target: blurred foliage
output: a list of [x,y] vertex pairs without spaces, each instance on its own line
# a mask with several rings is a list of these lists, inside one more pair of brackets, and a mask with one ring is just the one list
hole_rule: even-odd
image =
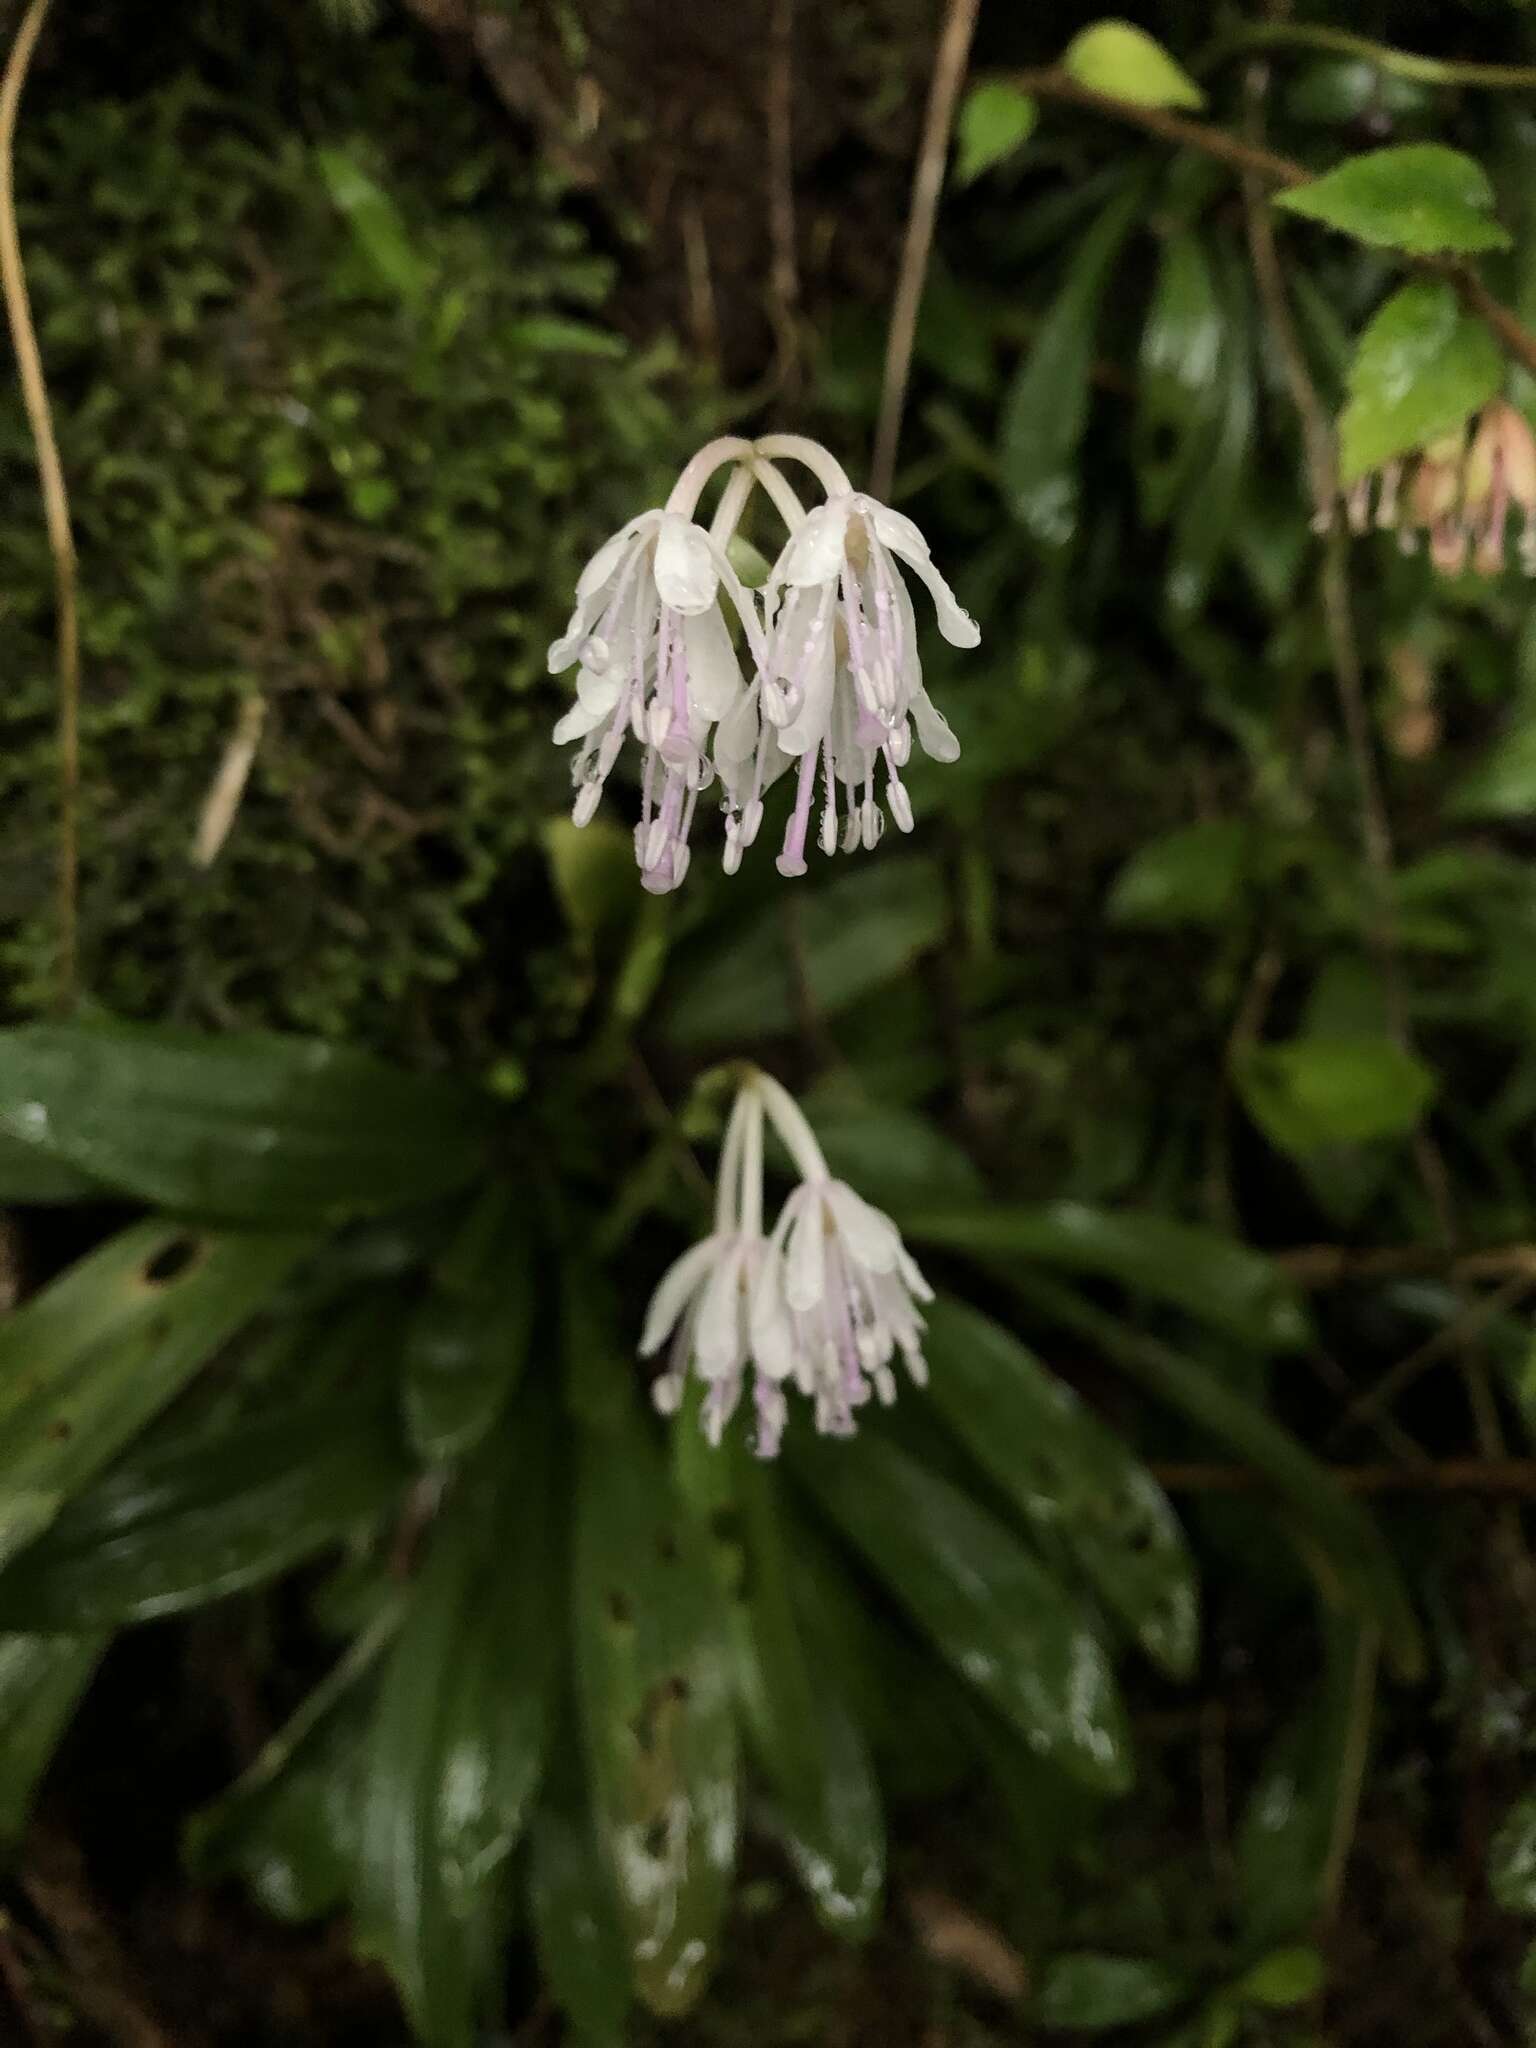
[[[80,548],[85,679],[82,945],[93,992],[122,1013],[278,1023],[439,1050],[489,1042],[484,957],[524,987],[523,939],[503,947],[559,768],[544,749],[543,657],[593,537],[653,495],[693,399],[667,340],[634,350],[603,321],[615,268],[562,201],[562,186],[457,91],[424,91],[425,53],[395,33],[319,48],[297,105],[281,44],[253,49],[211,9],[151,31],[161,71],[136,52],[139,88],[124,95],[111,71],[39,78],[18,153],[21,224]],[[0,414],[0,457],[19,484],[7,493],[0,649],[9,694],[0,863],[8,1003],[24,1011],[46,1001],[51,945],[52,585],[22,415]],[[266,711],[252,778],[227,844],[210,870],[190,860],[199,813],[249,695]]]
[[[765,865],[726,881],[702,858],[666,904],[635,887],[621,774],[585,833],[565,821],[541,653],[583,559],[703,437],[705,404],[671,348],[619,339],[615,281],[692,259],[623,245],[625,219],[531,165],[522,131],[386,8],[374,33],[306,57],[297,125],[280,66],[206,15],[165,75],[72,101],[67,58],[38,82],[22,150],[24,222],[82,537],[88,682],[85,964],[99,1006],[154,1023],[19,1023],[0,1037],[0,1195],[18,1204],[26,1299],[0,1335],[0,1830],[16,1837],[83,1689],[159,1620],[225,1602],[262,1703],[177,1807],[189,1866],[296,1922],[341,1911],[431,2048],[467,2048],[497,2014],[511,1934],[582,2041],[624,2039],[632,1998],[671,2016],[721,1972],[694,2039],[922,2038],[930,1981],[878,1908],[933,1881],[917,1804],[959,1815],[938,1844],[1017,1948],[1007,2019],[931,2000],[962,2041],[1115,2031],[1160,2048],[1518,2038],[1533,1996],[1531,1574],[1516,1506],[1436,1499],[1421,1465],[1524,1457],[1536,1416],[1529,1309],[1536,1090],[1536,629],[1520,575],[1457,576],[1314,503],[1293,399],[1303,379],[1362,472],[1533,386],[1434,264],[1458,253],[1526,324],[1536,323],[1536,130],[1522,100],[1443,67],[1536,58],[1518,10],[1378,8],[1383,48],[1313,24],[1220,23],[1188,5],[1141,26],[985,10],[922,319],[896,498],[919,518],[985,634],[964,667],[925,642],[928,679],[963,742],[954,767],[912,764],[916,841],[784,886]],[[719,1137],[721,1061],[748,1049],[799,1087],[833,1166],[894,1215],[936,1278],[931,1386],[842,1446],[792,1438],[770,1471],[643,1416],[632,1346],[648,1282],[697,1223],[697,1167]],[[29,491],[8,499],[7,952],[18,1019],[47,999],[51,696],[47,560]],[[863,448],[880,403],[885,301],[850,289],[790,311],[804,394],[736,408]],[[852,5],[828,13],[869,82],[837,145],[796,159],[810,220],[844,198],[848,138],[917,105],[920,83]],[[784,1872],[901,1992],[864,2023],[816,2000],[839,1966],[753,1932]],[[188,865],[192,826],[244,695],[268,704],[252,788],[211,872]],[[1145,132],[1135,113],[1202,118],[1323,175],[1272,209],[1222,162]],[[566,147],[595,57],[580,5],[516,9]],[[1024,91],[1014,74],[1058,62],[1127,114]],[[633,161],[653,135],[596,107],[585,142]],[[752,179],[720,171],[711,205],[763,210],[759,135]],[[760,92],[756,13],[726,36]],[[652,17],[635,12],[634,78],[655,78]],[[725,69],[711,107],[760,103]],[[453,44],[455,6],[412,6]]]

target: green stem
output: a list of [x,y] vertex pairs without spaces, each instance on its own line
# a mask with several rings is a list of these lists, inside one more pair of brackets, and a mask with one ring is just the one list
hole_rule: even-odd
[[1536,67],[1434,58],[1395,48],[1351,31],[1315,25],[1278,23],[1243,27],[1219,46],[1215,60],[1245,48],[1288,46],[1317,49],[1362,59],[1391,75],[1430,86],[1518,89],[1536,86]]

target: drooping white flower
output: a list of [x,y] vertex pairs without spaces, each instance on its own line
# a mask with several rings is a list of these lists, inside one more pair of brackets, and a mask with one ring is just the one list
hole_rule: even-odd
[[685,470],[666,507],[641,514],[603,544],[583,571],[568,629],[548,650],[552,673],[577,666],[577,701],[554,727],[555,743],[580,742],[573,766],[575,823],[588,823],[628,733],[645,749],[636,851],[644,885],[658,894],[679,886],[688,868],[690,831],[698,798],[716,777],[709,742],[712,730],[753,695],[741,673],[722,606],[721,591],[728,593],[754,656],[762,640],[755,610],[715,536],[694,522],[692,512],[709,471],[748,446],[730,441],[712,444]]
[[751,1338],[759,1371],[792,1382],[814,1405],[816,1428],[826,1435],[852,1435],[856,1410],[874,1395],[886,1406],[896,1399],[897,1383],[890,1366],[898,1352],[913,1383],[925,1385],[928,1373],[920,1342],[924,1325],[918,1304],[932,1299],[932,1291],[904,1245],[894,1221],[831,1174],[808,1123],[791,1096],[768,1075],[758,1075],[766,1111],[802,1176],[801,1183],[786,1201],[759,1264],[751,1309]]
[[777,865],[786,876],[805,872],[805,847],[819,769],[823,791],[819,838],[825,852],[875,846],[885,822],[877,788],[877,767],[883,775],[883,796],[899,829],[912,829],[912,807],[900,773],[910,755],[913,728],[928,755],[945,763],[958,757],[958,742],[924,686],[914,609],[898,563],[903,563],[928,587],[943,636],[958,647],[976,646],[980,631],[955,598],[914,522],[852,487],[824,450],[785,435],[758,442],[758,449],[798,456],[812,465],[828,487],[827,501],[804,516],[772,569],[764,594],[768,633],[759,681],[762,718],[775,729],[778,749],[798,765],[795,801]]
[[[912,829],[912,806],[901,778],[914,728],[927,753],[942,761],[955,759],[959,745],[924,687],[914,611],[899,563],[929,586],[943,634],[959,647],[976,645],[978,629],[954,599],[914,522],[853,488],[839,464],[818,444],[797,436],[768,436],[754,443],[724,437],[709,444],[687,465],[664,506],[638,516],[602,545],[582,575],[569,627],[548,652],[552,671],[576,667],[577,701],[554,729],[557,743],[576,740],[574,820],[588,822],[629,731],[645,750],[636,853],[646,887],[659,892],[678,886],[687,870],[691,827],[699,796],[720,779],[727,872],[734,872],[762,824],[764,792],[790,767],[797,769],[793,810],[777,865],[785,875],[800,875],[819,770],[825,788],[819,834],[823,849],[873,847],[884,824],[881,797],[902,830]],[[724,552],[756,484],[764,485],[790,532],[760,600],[743,589]],[[774,463],[779,456],[805,463],[827,491],[826,502],[807,512]],[[735,465],[708,530],[693,517],[708,476],[725,464]],[[739,620],[753,679],[743,681],[721,593]]]
[[[671,1266],[652,1297],[639,1350],[648,1357],[671,1338],[667,1366],[652,1387],[657,1407],[669,1415],[680,1407],[690,1369],[706,1388],[700,1420],[715,1444],[740,1401],[749,1369],[753,1376],[756,1451],[765,1458],[776,1454],[788,1416],[787,1388],[792,1386],[811,1402],[817,1430],[834,1436],[854,1433],[856,1410],[874,1396],[887,1405],[897,1397],[892,1362],[898,1351],[917,1385],[926,1381],[919,1305],[932,1295],[892,1220],[831,1175],[809,1124],[787,1091],[762,1072],[753,1072],[737,1094],[722,1147],[713,1231]],[[780,1137],[801,1177],[769,1236],[762,1235],[764,1117]]]

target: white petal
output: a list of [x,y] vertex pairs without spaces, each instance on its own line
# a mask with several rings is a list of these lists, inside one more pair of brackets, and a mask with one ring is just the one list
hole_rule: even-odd
[[742,687],[742,678],[726,624],[718,604],[711,604],[705,611],[683,615],[683,635],[687,658],[690,702],[710,721],[722,719],[735,703]]
[[785,1249],[785,1298],[789,1307],[800,1312],[808,1311],[822,1299],[825,1291],[825,1258],[823,1213],[820,1189],[804,1186],[786,1203],[786,1211],[793,1205],[798,1205],[789,1229]]
[[959,742],[947,721],[933,703],[925,688],[920,685],[913,694],[910,709],[919,739],[926,753],[934,760],[943,763],[951,762],[958,758],[960,751]]
[[958,647],[972,647],[980,643],[979,627],[959,604],[949,586],[932,561],[926,541],[912,521],[873,500],[861,497],[857,504],[877,539],[909,565],[925,584],[932,595],[939,626],[945,638]]
[[832,712],[835,671],[835,646],[830,609],[819,593],[807,593],[795,600],[784,630],[788,651],[787,665],[804,691],[797,713],[778,731],[779,744],[787,755],[798,757],[814,748],[826,734]]
[[723,1240],[712,1235],[694,1245],[669,1267],[656,1287],[648,1307],[639,1348],[642,1357],[651,1355],[665,1340],[696,1293],[704,1284],[723,1248]]
[[694,1339],[699,1371],[703,1377],[718,1378],[735,1368],[740,1361],[742,1312],[741,1278],[744,1249],[739,1239],[732,1242],[710,1276],[702,1295]]
[[895,1268],[901,1247],[899,1232],[889,1217],[866,1202],[843,1182],[834,1180],[825,1187],[825,1197],[842,1239],[854,1261],[872,1273],[887,1273]]
[[845,496],[832,498],[809,512],[802,526],[791,536],[770,577],[770,584],[786,583],[800,588],[827,584],[835,580],[843,564],[848,524],[854,501]]
[[558,746],[567,744],[571,740],[584,737],[602,723],[607,713],[601,710],[593,710],[579,702],[574,705],[557,721],[552,734],[552,743]]
[[[929,1302],[934,1299],[933,1290],[915,1261],[903,1245],[898,1244],[897,1272],[916,1301]],[[922,1318],[915,1317],[919,1327],[922,1327]]]
[[750,686],[741,688],[736,700],[721,717],[714,738],[714,759],[724,778],[730,780],[733,774],[752,758],[758,742],[759,728],[756,690]]
[[706,533],[692,522],[672,514],[663,515],[657,539],[654,571],[657,590],[665,604],[684,614],[701,613],[714,604],[720,579]]
[[623,686],[623,677],[614,670],[602,673],[583,667],[578,670],[576,687],[579,703],[601,716],[614,708]]
[[795,1348],[793,1329],[783,1297],[783,1263],[776,1251],[769,1249],[765,1252],[752,1292],[750,1307],[750,1331],[752,1355],[758,1370],[775,1380],[786,1379],[794,1368]]
[[628,552],[661,516],[658,512],[648,512],[637,516],[602,544],[583,570],[578,580],[576,593],[578,607],[601,591],[615,576]]

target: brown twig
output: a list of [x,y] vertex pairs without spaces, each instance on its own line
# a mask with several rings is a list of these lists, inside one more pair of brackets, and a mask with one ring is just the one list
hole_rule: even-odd
[[21,93],[52,0],[32,0],[17,33],[0,80],[0,283],[41,486],[47,535],[54,568],[57,640],[59,789],[58,915],[58,1004],[65,1011],[73,1004],[77,977],[78,809],[79,778],[79,643],[76,560],[67,494],[25,276],[15,209],[14,140]]
[[[1492,1321],[1516,1305],[1536,1284],[1531,1275],[1517,1272],[1490,1295],[1466,1304],[1456,1318],[1392,1366],[1374,1386],[1357,1396],[1330,1430],[1328,1441],[1332,1445],[1356,1425],[1373,1420],[1434,1363],[1461,1350]],[[1488,1430],[1475,1398],[1471,1399],[1485,1456],[1496,1457],[1502,1452],[1501,1432]]]
[[791,401],[798,393],[800,373],[799,307],[800,289],[797,258],[793,152],[793,67],[795,0],[772,0],[766,85],[766,162],[768,181],[768,219],[771,249],[769,299],[775,335],[775,382],[780,397]]
[[1323,1245],[1297,1247],[1273,1254],[1276,1262],[1297,1285],[1317,1291],[1353,1282],[1427,1275],[1446,1275],[1463,1281],[1498,1280],[1520,1273],[1536,1281],[1536,1244],[1517,1244],[1450,1255],[1432,1246],[1399,1246],[1358,1249]]
[[949,0],[938,45],[912,189],[909,212],[888,333],[881,402],[870,475],[872,495],[884,499],[890,495],[920,308],[926,277],[955,108],[966,69],[980,0]]
[[[1536,1458],[1460,1458],[1409,1466],[1388,1462],[1328,1466],[1333,1482],[1351,1495],[1453,1495],[1504,1499],[1536,1496]],[[1263,1491],[1267,1483],[1264,1474],[1253,1466],[1210,1462],[1156,1462],[1149,1468],[1164,1491],[1175,1494],[1240,1493]]]

